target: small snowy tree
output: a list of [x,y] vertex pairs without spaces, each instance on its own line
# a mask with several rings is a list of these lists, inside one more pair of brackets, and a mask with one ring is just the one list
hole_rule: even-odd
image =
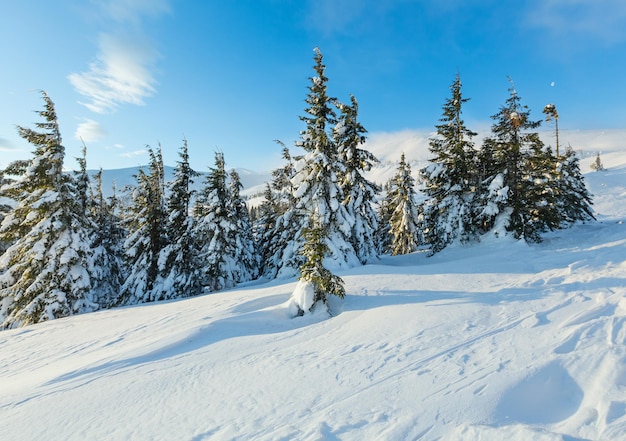
[[560,159],[559,166],[559,198],[557,202],[559,213],[559,220],[562,225],[570,225],[578,221],[590,221],[595,219],[591,205],[593,204],[591,195],[586,187],[583,175],[580,171],[579,161],[573,149],[568,147],[565,153]]
[[333,138],[337,148],[339,159],[344,165],[344,173],[340,183],[344,194],[343,204],[346,208],[348,216],[352,221],[350,241],[361,263],[365,263],[378,255],[375,234],[378,227],[378,220],[374,205],[375,200],[380,191],[377,185],[369,181],[365,175],[378,160],[372,153],[360,147],[365,141],[365,129],[358,120],[358,103],[355,97],[351,96],[351,104],[349,105],[338,102],[336,104],[341,114],[333,130]]
[[330,251],[326,243],[327,234],[319,220],[313,214],[311,222],[312,226],[304,230],[305,241],[300,251],[305,260],[300,269],[300,277],[292,298],[292,302],[297,308],[295,315],[302,315],[310,311],[316,304],[320,303],[327,307],[328,295],[334,295],[344,299],[345,293],[344,282],[340,277],[334,274],[323,265],[324,260]]
[[387,209],[390,213],[389,220],[390,224],[389,233],[392,237],[391,246],[391,255],[407,254],[416,251],[418,247],[422,242],[418,218],[419,212],[416,200],[415,181],[411,174],[411,170],[410,165],[406,162],[404,153],[402,153],[396,174],[391,181],[391,187],[387,196],[388,204]]
[[430,151],[432,155],[429,166],[421,170],[421,174],[427,199],[424,204],[424,229],[425,239],[431,248],[431,253],[438,252],[456,239],[466,243],[475,233],[472,216],[475,193],[477,185],[476,154],[471,138],[477,134],[466,128],[461,116],[462,105],[470,99],[462,97],[460,76],[458,74],[450,89],[452,94],[443,107],[443,115],[437,128],[437,136],[430,140]]
[[600,153],[598,152],[594,161],[590,166],[592,170],[597,172],[602,171],[606,170],[605,169],[601,160]]
[[0,226],[0,242],[12,244],[0,258],[0,321],[3,328],[12,328],[93,310],[98,308],[91,296],[90,251],[90,239],[91,225],[80,205],[71,177],[63,173],[64,150],[54,104],[46,93],[42,92],[44,110],[38,112],[44,121],[35,124],[39,131],[18,126],[20,136],[35,146],[34,156],[23,170],[23,177],[4,190],[18,203],[7,215]]

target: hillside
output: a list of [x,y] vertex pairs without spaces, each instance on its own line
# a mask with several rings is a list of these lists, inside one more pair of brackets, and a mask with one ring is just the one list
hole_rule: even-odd
[[626,151],[602,149],[605,172],[588,172],[593,155],[585,154],[581,166],[593,195],[598,221],[547,235],[543,243],[530,245],[507,238],[486,238],[479,245],[448,248],[430,259],[422,253],[382,258],[379,262],[340,273],[345,281],[347,298],[334,304],[334,316],[290,317],[286,305],[296,280],[258,282],[227,291],[184,300],[121,308],[0,332],[0,440],[121,440],[440,440],[626,440]]

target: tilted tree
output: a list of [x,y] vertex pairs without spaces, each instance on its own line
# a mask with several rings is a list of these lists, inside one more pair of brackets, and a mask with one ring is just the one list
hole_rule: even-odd
[[430,245],[431,253],[438,252],[454,241],[468,242],[476,233],[472,215],[477,186],[477,155],[472,138],[477,134],[467,128],[462,118],[462,107],[469,99],[462,96],[460,75],[457,75],[450,89],[452,93],[443,106],[443,114],[437,127],[437,135],[430,140],[430,151],[432,155],[429,165],[421,170],[421,174],[426,200],[423,206],[424,216],[424,233],[426,242]]
[[72,178],[63,172],[64,149],[54,104],[43,90],[44,109],[38,112],[44,121],[36,123],[36,130],[18,126],[20,136],[35,146],[34,155],[23,170],[23,176],[4,190],[18,203],[7,215],[0,226],[0,242],[12,244],[0,258],[0,321],[3,328],[12,328],[98,309],[91,296],[92,278],[90,271],[90,240],[92,226],[80,205]]

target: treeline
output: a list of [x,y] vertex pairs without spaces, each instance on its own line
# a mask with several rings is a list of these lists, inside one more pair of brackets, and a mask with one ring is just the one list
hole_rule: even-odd
[[[35,147],[33,159],[11,163],[1,174],[0,218],[0,321],[5,329],[104,308],[183,297],[224,289],[260,277],[269,278],[297,276],[315,282],[315,300],[325,300],[327,294],[343,295],[343,283],[328,270],[364,264],[384,253],[403,254],[423,248],[434,254],[454,242],[477,241],[483,234],[510,234],[529,241],[541,241],[541,233],[592,219],[591,203],[573,150],[553,153],[534,131],[542,121],[532,121],[513,87],[507,102],[493,118],[492,134],[478,148],[471,139],[476,135],[465,126],[461,117],[463,103],[460,78],[456,77],[431,146],[431,163],[421,171],[418,186],[403,154],[395,176],[381,189],[366,178],[366,173],[379,161],[363,147],[366,131],[358,119],[358,102],[352,95],[347,104],[329,96],[322,54],[316,49],[303,121],[306,125],[296,146],[302,153],[294,156],[283,144],[283,165],[272,172],[272,178],[264,190],[264,202],[250,211],[240,193],[242,187],[236,171],[227,172],[223,153],[215,154],[215,163],[198,192],[190,190],[198,175],[189,165],[187,142],[183,141],[173,180],[165,183],[161,149],[149,149],[150,164],[136,175],[136,185],[104,198],[100,173],[91,183],[86,170],[85,152],[77,172],[63,173],[64,149],[52,100],[43,92],[45,106],[35,130],[19,127],[19,134]],[[550,117],[558,118],[555,107],[546,107]],[[417,191],[424,192],[423,202],[418,203]]]

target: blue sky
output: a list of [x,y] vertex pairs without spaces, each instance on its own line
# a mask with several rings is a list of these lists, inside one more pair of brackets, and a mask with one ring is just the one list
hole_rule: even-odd
[[471,129],[485,128],[508,96],[508,75],[537,120],[545,103],[554,103],[559,111],[561,128],[578,130],[624,128],[626,119],[626,3],[622,0],[435,0],[207,0],[27,0],[4,3],[0,19],[0,169],[13,160],[30,158],[32,147],[16,135],[15,125],[32,126],[43,103],[37,91],[44,88],[55,102],[67,153],[66,166],[73,169],[84,139],[88,149],[88,167],[109,169],[135,166],[146,162],[145,146],[162,146],[166,164],[174,165],[184,136],[188,140],[192,166],[201,171],[211,167],[216,149],[223,151],[228,166],[264,171],[280,164],[280,148],[272,141],[278,138],[290,146],[298,138],[313,61],[313,47],[319,47],[324,55],[330,95],[348,102],[351,93],[359,100],[361,122],[370,133],[392,133],[408,129],[433,129],[457,71],[462,77],[464,95],[472,100],[465,106],[464,117]]

